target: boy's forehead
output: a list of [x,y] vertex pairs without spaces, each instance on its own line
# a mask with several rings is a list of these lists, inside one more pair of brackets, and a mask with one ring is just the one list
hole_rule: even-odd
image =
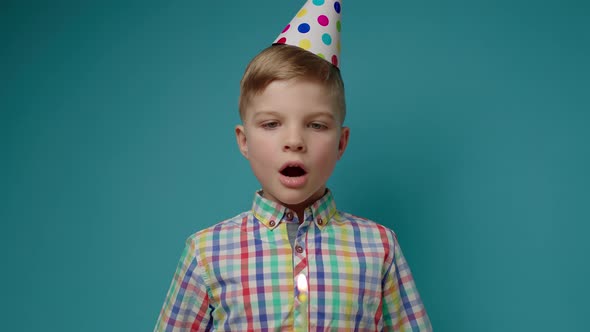
[[337,108],[338,101],[335,95],[328,86],[314,80],[296,79],[288,80],[275,80],[259,91],[250,95],[247,99],[246,110],[265,111],[273,111],[273,108],[283,106],[290,109],[292,108],[305,107],[314,110],[322,110],[337,113]]

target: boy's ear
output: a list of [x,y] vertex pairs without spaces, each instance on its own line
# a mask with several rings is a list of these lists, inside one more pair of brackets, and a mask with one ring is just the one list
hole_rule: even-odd
[[244,127],[242,125],[238,125],[235,127],[235,131],[237,143],[240,150],[240,151],[245,158],[248,159],[248,151],[247,140]]
[[350,130],[349,127],[342,127],[340,135],[340,138],[338,148],[338,160],[341,158],[345,151],[348,143],[350,134]]

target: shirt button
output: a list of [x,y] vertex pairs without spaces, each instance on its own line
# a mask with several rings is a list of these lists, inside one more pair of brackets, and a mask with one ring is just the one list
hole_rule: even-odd
[[318,225],[321,225],[319,226],[323,225],[323,219],[321,218],[317,218],[317,221]]
[[270,226],[273,227],[274,227],[276,223],[275,222],[274,220],[271,220],[269,223]]
[[296,251],[299,253],[303,253],[303,248],[301,246],[297,245],[296,247]]
[[286,214],[286,218],[288,221],[292,221],[294,216],[292,212],[287,212]]

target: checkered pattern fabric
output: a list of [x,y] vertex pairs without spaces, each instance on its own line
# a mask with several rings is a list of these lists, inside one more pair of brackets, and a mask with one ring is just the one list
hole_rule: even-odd
[[[189,237],[156,325],[155,331],[414,331],[432,331],[431,325],[407,264],[393,231],[372,221],[337,211],[331,191],[327,191],[324,197],[305,210],[304,220],[299,221],[294,213],[284,206],[266,199],[256,193],[252,210],[212,226]],[[300,222],[293,249],[289,242],[286,222]],[[307,280],[305,287],[297,283],[298,279]]]

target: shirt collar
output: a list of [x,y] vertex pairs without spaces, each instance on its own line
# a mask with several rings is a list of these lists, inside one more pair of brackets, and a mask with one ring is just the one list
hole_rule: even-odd
[[[255,218],[268,228],[273,229],[277,227],[281,221],[288,221],[289,215],[293,216],[294,212],[281,204],[270,200],[262,196],[262,191],[258,191],[255,195],[252,207],[252,212]],[[336,213],[336,205],[331,191],[328,188],[324,196],[305,209],[303,222],[309,221],[315,223],[320,230],[327,226]]]

